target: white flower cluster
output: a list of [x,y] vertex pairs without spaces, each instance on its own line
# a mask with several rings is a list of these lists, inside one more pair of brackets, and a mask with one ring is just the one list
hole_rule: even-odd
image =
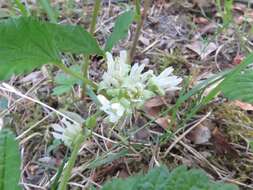
[[101,104],[102,105],[100,109],[108,115],[107,119],[113,123],[117,123],[122,117],[126,116],[130,116],[135,108],[141,108],[146,100],[157,95],[165,95],[165,91],[172,91],[180,89],[178,86],[181,83],[182,79],[172,74],[174,68],[170,67],[164,70],[160,75],[156,76],[152,70],[144,71],[145,65],[136,63],[131,68],[127,61],[127,51],[121,51],[120,56],[115,59],[113,57],[110,53],[106,52],[107,64],[107,72],[105,72],[99,85],[98,93],[104,91],[104,94],[111,100],[109,100],[103,95],[98,95],[98,98]]
[[66,119],[65,118],[61,121],[63,125],[62,127],[60,124],[52,124],[52,126],[54,130],[52,133],[55,139],[59,139],[59,140],[63,141],[64,144],[70,148],[72,148],[75,140],[80,133],[82,133],[82,129],[81,124],[73,123],[71,123]]

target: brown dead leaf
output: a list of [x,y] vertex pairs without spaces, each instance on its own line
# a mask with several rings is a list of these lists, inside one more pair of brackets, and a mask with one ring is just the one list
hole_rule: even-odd
[[253,105],[248,103],[242,102],[238,100],[236,100],[231,103],[236,106],[245,111],[253,111]]
[[167,129],[169,125],[170,121],[171,120],[167,117],[161,117],[157,119],[156,118],[155,122],[164,129]]
[[197,24],[206,25],[209,23],[209,20],[203,17],[194,17],[193,22]]
[[144,106],[144,111],[150,116],[156,118],[155,122],[164,129],[168,128],[168,126],[170,122],[170,120],[168,116],[164,117],[159,117],[159,114],[161,110],[162,106],[166,105],[166,104],[165,100],[161,97],[159,96],[155,96],[157,97],[152,98],[147,101],[146,102]]
[[199,41],[201,40],[197,41],[196,41],[191,44],[185,46],[189,49],[193,51],[199,55],[202,61],[204,59],[218,48],[218,47],[215,43],[211,42],[207,44],[204,43],[204,41]]
[[199,126],[192,131],[191,131],[187,137],[195,144],[204,144],[208,142],[209,142],[209,141],[211,137],[211,132],[209,128],[205,126],[201,125]]
[[144,107],[144,111],[149,115],[153,117],[157,117],[159,114],[161,110],[161,107],[166,104],[165,103],[161,96],[157,96],[155,97],[150,99],[145,102]]
[[237,152],[233,146],[229,143],[225,136],[221,133],[217,127],[212,131],[212,140],[214,147],[216,151],[219,155],[224,156],[232,157],[234,158],[239,156]]
[[237,11],[241,13],[244,13],[246,11],[247,5],[240,3],[235,3],[233,6],[233,10]]

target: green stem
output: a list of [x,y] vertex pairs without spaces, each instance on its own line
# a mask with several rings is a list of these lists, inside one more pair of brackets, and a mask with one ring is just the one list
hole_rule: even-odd
[[[92,19],[90,26],[90,33],[93,34],[95,30],[97,21],[97,18],[99,13],[101,2],[101,0],[96,0],[94,6],[93,12]],[[88,71],[90,63],[89,56],[85,55],[84,58],[84,62],[82,70],[84,78],[88,79],[89,78],[89,74]],[[87,83],[83,83],[82,96],[83,99],[86,95],[87,87]]]
[[[129,62],[131,63],[135,55],[137,43],[138,43],[139,37],[141,33],[141,30],[143,26],[145,20],[147,16],[147,14],[150,4],[150,0],[144,0],[144,7],[142,15],[141,15],[139,15],[138,24],[137,22],[137,27],[134,38],[133,43],[133,44],[130,51]],[[140,10],[139,10],[140,8],[139,0],[135,0],[137,14],[139,12],[139,14],[140,14]]]
[[[83,76],[86,78],[88,78],[89,74],[88,71],[90,62],[89,64],[89,56],[85,55],[84,58],[84,62],[82,68]],[[83,83],[82,94],[82,98],[85,98],[86,97],[87,85],[86,83]]]
[[97,84],[91,81],[87,78],[82,76],[75,72],[74,72],[63,64],[64,63],[59,63],[55,65],[59,66],[57,67],[59,68],[67,74],[68,74],[74,77],[82,80],[84,84],[87,84],[91,86],[96,89],[97,88]]
[[63,172],[63,175],[58,189],[61,190],[66,190],[67,188],[68,181],[71,176],[71,172],[73,168],[78,155],[79,150],[83,141],[84,141],[84,136],[83,134],[79,134],[76,139],[73,150],[71,154],[71,156]]
[[95,0],[95,2],[93,12],[92,19],[90,27],[90,33],[93,34],[95,30],[97,19],[100,8],[101,2],[101,0]]

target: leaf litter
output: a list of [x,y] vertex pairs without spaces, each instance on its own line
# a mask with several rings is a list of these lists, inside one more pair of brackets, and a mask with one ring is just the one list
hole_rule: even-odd
[[[99,135],[92,135],[88,142],[84,144],[79,153],[79,158],[71,179],[71,188],[76,188],[75,183],[84,188],[90,183],[88,179],[98,187],[107,179],[117,176],[127,176],[147,169],[157,163],[164,163],[172,168],[185,162],[190,167],[201,167],[216,179],[240,184],[242,189],[251,189],[253,185],[253,162],[252,164],[253,154],[248,147],[248,141],[253,139],[253,132],[252,105],[241,101],[229,102],[220,95],[209,105],[200,110],[183,128],[178,128],[184,119],[188,109],[192,107],[191,103],[185,103],[176,112],[176,128],[168,129],[172,115],[171,110],[162,115],[164,110],[174,105],[179,94],[167,95],[163,98],[156,97],[146,102],[144,111],[135,116],[140,118],[141,122],[134,121],[133,125],[137,125],[133,140],[121,142],[128,142],[129,153],[117,158],[117,153],[126,148],[124,144],[119,143],[124,138],[117,128],[106,127],[99,117],[94,132]],[[179,73],[186,78],[195,73],[199,75],[218,73],[214,57],[217,56],[217,61],[221,68],[232,68],[236,64],[240,64],[242,58],[246,53],[245,49],[251,48],[250,44],[245,46],[241,44],[234,28],[231,33],[224,31],[213,36],[217,28],[218,18],[211,14],[214,6],[213,1],[196,1],[191,5],[185,1],[172,3],[163,1],[154,1],[157,3],[151,5],[149,14],[141,34],[141,38],[137,48],[136,62],[147,61],[147,67],[151,68],[156,72],[163,66],[156,63],[172,64],[161,60],[161,54],[177,56],[173,63],[174,68],[182,68],[178,60],[184,60],[183,69],[187,66],[186,73],[179,69]],[[65,147],[56,144],[52,151],[47,152],[48,144],[53,144],[49,131],[51,130],[48,126],[59,119],[47,109],[34,104],[18,102],[19,98],[2,91],[0,95],[8,99],[8,109],[13,110],[9,113],[5,112],[3,115],[6,120],[14,123],[18,135],[23,134],[21,146],[24,152],[23,157],[23,173],[22,180],[29,190],[36,186],[42,189],[48,187],[49,179],[55,175],[56,170],[50,166],[57,165],[64,159],[64,155],[67,151]],[[33,74],[22,77],[12,78],[11,82],[18,85],[20,91],[40,100],[50,101],[50,105],[79,114],[83,117],[95,113],[94,104],[90,101],[85,106],[78,98],[78,90],[71,91],[74,101],[67,93],[53,98],[51,94],[55,86],[44,80],[39,72],[35,70]],[[110,19],[110,15],[118,15],[123,9],[118,2],[104,3],[102,12],[99,17],[100,21],[97,27],[96,36],[101,44],[105,43],[106,35],[111,31],[114,19]],[[91,12],[92,5],[85,6],[78,0],[68,20],[65,11],[61,13],[63,23],[69,22],[78,23],[84,26],[87,22],[79,10],[88,9],[84,14]],[[201,117],[205,112],[212,111],[206,122],[200,123],[188,136],[183,136],[166,157],[162,158],[168,147]],[[100,58],[95,57],[92,62],[90,75],[98,81],[104,68]],[[112,51],[117,52],[130,44],[130,40],[136,25],[133,25],[126,38],[119,43]],[[246,7],[241,3],[237,3],[233,9],[243,15],[248,9],[247,16],[251,16],[252,9]],[[86,164],[98,157],[102,158],[101,164],[93,169],[87,169]],[[108,161],[102,156],[107,153],[115,155]],[[61,1],[53,1],[54,5],[60,7],[65,6]],[[242,19],[242,23],[246,25],[251,22],[251,19]],[[219,48],[224,43],[226,48],[221,49],[216,56]],[[36,5],[29,1],[31,7],[36,10]],[[207,12],[210,17],[203,16],[202,11]],[[127,133],[132,134],[129,128],[124,129]],[[192,105],[197,100],[192,97]],[[74,84],[79,81],[69,81]],[[197,28],[191,26],[195,23]],[[205,25],[205,31],[201,25]],[[34,120],[39,122],[34,124]],[[33,127],[29,131],[29,126]],[[154,122],[150,122],[153,118]]]

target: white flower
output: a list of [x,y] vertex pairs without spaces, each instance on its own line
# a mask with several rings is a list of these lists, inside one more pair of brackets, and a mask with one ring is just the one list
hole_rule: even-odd
[[69,147],[70,148],[72,147],[75,140],[77,136],[81,133],[82,133],[82,129],[81,124],[73,123],[71,123],[64,118],[63,117],[62,122],[65,125],[63,126],[62,126],[58,124],[53,124],[52,126],[55,132],[52,132],[52,133],[54,137],[55,138],[63,141],[65,145]]
[[131,116],[135,109],[139,109],[142,108],[146,100],[155,96],[158,94],[164,96],[166,91],[170,91],[180,89],[179,84],[183,80],[179,77],[173,75],[173,67],[166,68],[159,76],[155,76],[152,70],[144,71],[145,65],[136,63],[131,67],[127,62],[127,55],[126,51],[121,51],[119,57],[114,59],[111,53],[106,52],[107,64],[107,71],[105,72],[99,85],[98,91],[99,93],[101,89],[109,99],[109,100],[102,95],[98,95],[98,98],[101,104],[102,105],[100,109],[104,111],[108,115],[107,120],[113,123],[117,123],[124,116],[125,118]]
[[103,111],[108,114],[108,120],[113,123],[117,123],[124,114],[125,110],[125,108],[119,103],[113,103],[109,101],[106,97],[102,95],[98,95],[97,97],[100,102],[102,106],[99,108]]
[[174,69],[172,67],[168,67],[170,68],[165,69],[161,74],[157,76],[153,76],[149,81],[149,86],[151,89],[152,90],[156,91],[158,94],[163,95],[164,95],[166,91],[172,91],[180,89],[181,88],[177,86],[182,82],[182,78],[176,76],[172,73]]
[[120,53],[120,57],[119,57],[114,60],[111,53],[107,52],[106,51],[107,65],[107,70],[104,74],[102,78],[103,79],[99,86],[100,90],[103,89],[113,87],[120,87],[121,83],[122,85],[122,81],[128,74],[130,69],[130,65],[127,64],[127,52],[125,51],[121,51]]
[[140,65],[137,63],[132,67],[128,77],[125,78],[121,87],[125,89],[127,93],[126,93],[133,103],[134,102],[140,104],[144,103],[145,100],[149,98],[151,97],[149,96],[147,96],[147,89],[146,91],[147,83],[148,79],[153,76],[153,72],[154,71],[150,70],[146,72],[143,72],[145,65],[143,64]]

